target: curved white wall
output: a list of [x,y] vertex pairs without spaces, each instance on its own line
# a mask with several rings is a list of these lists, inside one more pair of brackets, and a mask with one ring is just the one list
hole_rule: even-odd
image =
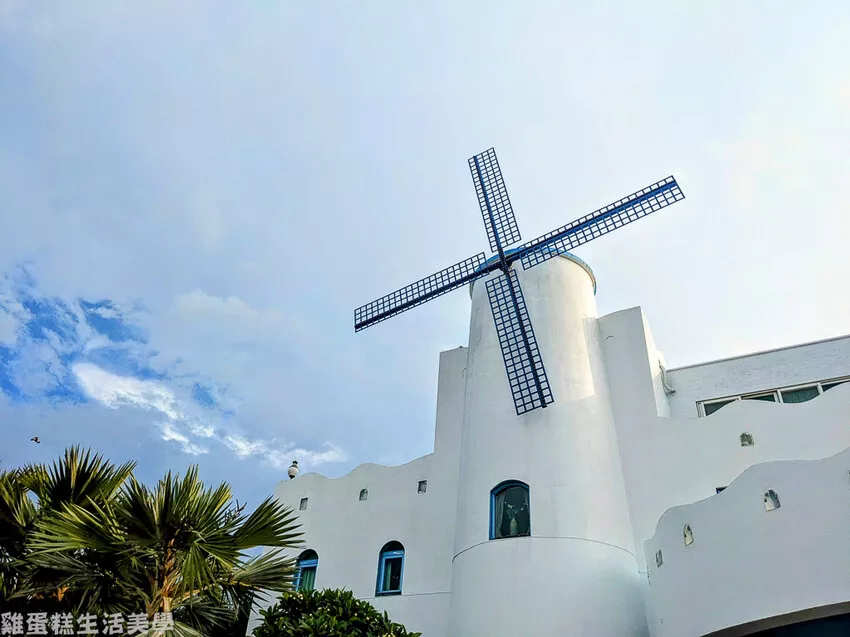
[[[670,509],[661,517],[654,537],[644,544],[650,572],[649,590],[651,631],[655,637],[700,637],[719,630],[750,624],[734,632],[743,636],[765,624],[764,619],[807,610],[805,618],[817,617],[819,613],[829,614],[850,600],[850,549],[847,542],[850,525],[850,449],[829,458],[813,461],[764,462],[747,470],[720,494],[699,502]],[[779,496],[780,507],[772,511],[764,510],[763,495],[770,488]],[[686,524],[693,530],[693,544],[685,546],[682,530]],[[654,555],[661,549],[663,564],[657,568]]]
[[[396,468],[365,464],[337,480],[309,474],[279,484],[276,497],[297,508],[300,497],[309,497],[308,510],[299,513],[308,547],[319,551],[318,587],[346,587],[426,637],[548,635],[639,636],[647,633],[642,596],[648,595],[647,614],[656,635],[685,636],[740,622],[770,623],[751,619],[760,613],[795,612],[799,618],[814,617],[841,596],[839,588],[815,585],[810,592],[786,589],[770,597],[788,602],[768,608],[758,585],[729,596],[721,584],[766,559],[756,546],[742,550],[733,538],[738,513],[753,505],[752,494],[740,485],[778,460],[820,460],[850,447],[850,384],[838,386],[810,402],[789,405],[749,401],[734,402],[707,418],[694,418],[693,401],[714,396],[716,385],[762,389],[850,374],[850,337],[725,361],[670,372],[667,379],[678,392],[668,395],[663,385],[658,352],[639,307],[597,318],[592,283],[585,269],[566,258],[556,258],[527,272],[517,269],[556,402],[548,408],[516,417],[483,281],[473,286],[470,346],[440,354],[435,452]],[[489,492],[494,485],[511,478],[526,481],[531,487],[532,537],[489,541]],[[778,545],[819,533],[818,544],[849,555],[845,541],[850,522],[820,511],[797,515],[785,508],[797,486],[777,486],[783,506],[773,518],[750,518],[741,534],[763,533],[757,519],[794,520]],[[677,545],[684,551],[679,519],[672,524],[673,551],[648,589],[643,544],[658,529],[660,542],[673,506],[712,514],[692,525],[696,543],[682,555],[704,560],[678,572]],[[403,595],[374,598],[378,551],[387,540],[400,540],[406,549]],[[715,514],[730,524],[716,526],[716,547],[725,542],[741,561],[727,566],[725,553],[703,552]],[[803,476],[801,494],[818,507],[829,489]],[[704,601],[699,571],[706,571],[714,602]],[[754,436],[755,446],[741,447],[738,435],[745,430]],[[428,479],[427,495],[416,494],[417,481]],[[846,503],[850,482],[833,496]],[[358,501],[360,488],[369,488],[369,501]],[[736,482],[716,499],[714,489]],[[654,569],[654,549],[649,551],[649,568]],[[793,610],[808,603],[815,611]],[[807,577],[806,563],[795,572]]]
[[[599,320],[608,374],[635,541],[637,547],[652,536],[661,515],[670,507],[692,503],[713,496],[716,488],[728,485],[749,467],[774,460],[816,460],[828,457],[850,447],[850,429],[847,418],[850,408],[850,383],[841,385],[810,401],[798,404],[782,404],[757,401],[736,401],[706,418],[673,416],[661,418],[651,375],[657,367],[658,354],[652,347],[640,309],[634,308],[603,317]],[[822,366],[812,363],[819,355],[818,348],[794,347],[796,357],[807,362],[807,373],[800,381],[812,381],[850,373],[850,358],[844,357],[842,366],[835,364],[832,356],[821,353]],[[778,370],[776,379],[763,370],[760,377],[764,388],[776,387],[791,371],[787,368]],[[726,372],[733,384],[742,364],[741,359],[732,359]],[[740,436],[744,431],[753,434],[755,446],[741,447]],[[640,569],[646,571],[643,550],[638,550]],[[691,388],[695,400],[704,395],[698,390]],[[751,370],[761,367],[755,362],[749,362]],[[718,377],[724,371],[714,370]]]
[[[527,634],[532,616],[535,635],[592,635],[596,637],[631,637],[645,633],[640,588],[624,486],[599,337],[591,278],[582,266],[567,257],[558,257],[528,271],[516,267],[553,394],[554,404],[519,417],[515,413],[484,281],[477,282],[473,288],[465,405],[462,436],[449,635],[494,637]],[[520,479],[530,485],[531,537],[489,541],[490,489],[506,479]]]
[[[315,588],[345,588],[389,614],[392,619],[428,637],[445,637],[449,603],[457,491],[458,451],[463,404],[467,349],[458,348],[440,354],[435,452],[400,466],[392,467],[364,463],[340,478],[330,479],[314,473],[308,473],[278,484],[275,495],[279,500],[295,509],[304,535],[302,548],[289,554],[294,557],[307,548],[317,551],[319,558]],[[402,595],[375,597],[379,550],[390,540],[400,541],[405,548]],[[425,494],[417,493],[419,480],[428,480]],[[256,612],[249,626],[249,633],[260,621]],[[362,488],[368,489],[368,499],[360,502],[359,495]],[[307,497],[307,510],[299,511],[300,499]]]

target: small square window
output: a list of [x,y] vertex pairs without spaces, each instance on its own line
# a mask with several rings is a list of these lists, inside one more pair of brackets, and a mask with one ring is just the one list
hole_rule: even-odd
[[308,498],[305,497],[300,500],[299,509],[300,510],[306,510],[308,505]]
[[418,482],[418,484],[417,493],[422,494],[426,493],[427,489],[427,480],[422,480]]

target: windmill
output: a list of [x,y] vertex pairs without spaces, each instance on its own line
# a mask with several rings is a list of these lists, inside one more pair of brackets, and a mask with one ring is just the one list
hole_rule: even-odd
[[517,275],[511,267],[518,260],[525,270],[685,198],[676,180],[671,176],[515,248],[508,248],[522,239],[494,150],[490,148],[468,160],[491,250],[495,255],[488,259],[483,252],[355,309],[355,333],[498,270],[501,274],[487,281],[486,287],[517,416],[546,406],[554,401]]

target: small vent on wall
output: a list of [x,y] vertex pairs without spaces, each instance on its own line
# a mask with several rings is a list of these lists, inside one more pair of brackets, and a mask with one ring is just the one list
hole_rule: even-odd
[[368,489],[364,489],[366,488],[360,490],[359,497],[359,501],[366,501],[368,498]]
[[685,524],[683,531],[684,542],[685,546],[690,546],[694,541],[693,534],[690,526]]
[[781,505],[778,496],[775,491],[771,489],[767,491],[764,495],[764,506],[766,511],[771,511],[780,508]]
[[740,443],[742,447],[753,446],[754,444],[754,440],[752,434],[745,432],[740,434]]
[[657,567],[661,567],[662,563],[663,565],[663,559],[662,552],[660,549],[656,551],[656,563]]
[[299,509],[300,510],[306,510],[308,505],[308,498],[305,497],[300,500]]
[[426,493],[427,489],[427,480],[422,480],[418,482],[417,492],[418,494],[422,494]]

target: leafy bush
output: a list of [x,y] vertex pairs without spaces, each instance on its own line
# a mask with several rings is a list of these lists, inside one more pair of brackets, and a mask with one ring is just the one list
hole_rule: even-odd
[[278,603],[262,611],[263,623],[253,631],[254,637],[420,637],[421,633],[408,632],[404,626],[391,622],[385,611],[381,613],[366,601],[356,599],[351,591],[326,589],[321,591],[309,591],[284,593]]

